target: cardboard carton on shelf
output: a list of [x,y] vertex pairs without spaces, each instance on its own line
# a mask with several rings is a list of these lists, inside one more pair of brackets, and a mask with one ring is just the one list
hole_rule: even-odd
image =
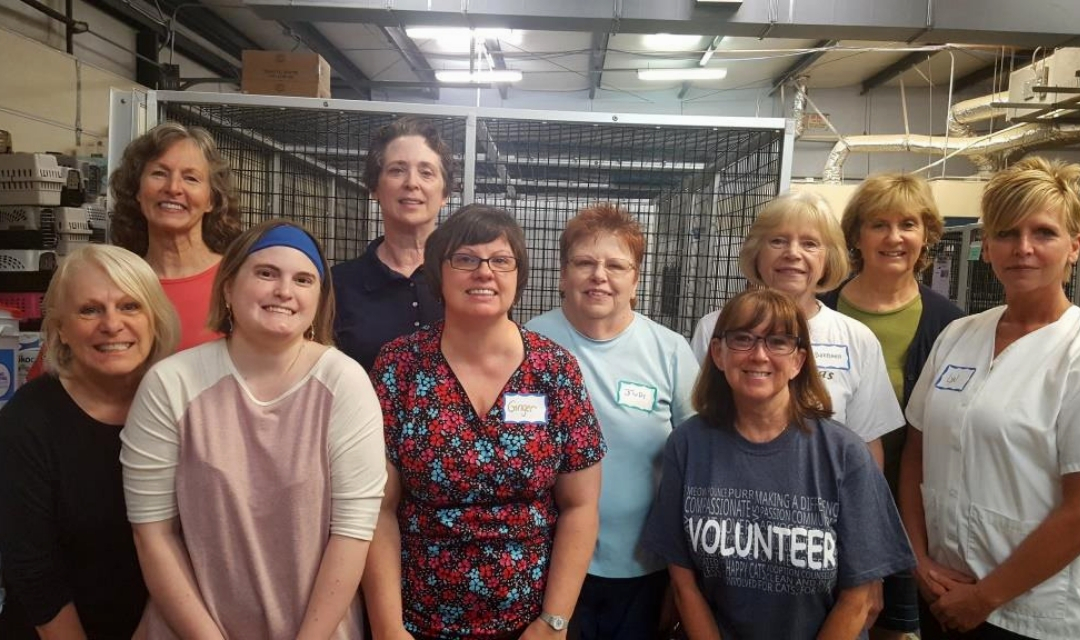
[[241,88],[244,93],[324,98],[331,98],[330,81],[330,66],[319,54],[307,52],[244,50],[242,56],[243,69]]

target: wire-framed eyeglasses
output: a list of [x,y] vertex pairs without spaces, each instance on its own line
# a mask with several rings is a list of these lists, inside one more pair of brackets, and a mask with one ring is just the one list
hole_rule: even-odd
[[777,333],[759,336],[749,331],[742,330],[724,331],[720,336],[728,348],[735,351],[751,351],[756,348],[758,341],[764,343],[766,350],[777,355],[788,355],[792,353],[800,346],[801,340],[798,336]]
[[481,258],[472,254],[462,253],[455,253],[450,255],[447,259],[451,267],[458,270],[467,271],[474,271],[480,268],[480,264],[486,263],[491,270],[497,272],[511,272],[517,270],[517,259],[512,256],[499,255],[486,258]]

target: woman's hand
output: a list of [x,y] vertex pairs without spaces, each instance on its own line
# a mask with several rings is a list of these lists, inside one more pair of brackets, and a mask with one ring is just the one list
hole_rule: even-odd
[[962,586],[975,584],[977,580],[973,577],[943,565],[924,555],[919,558],[914,574],[920,593],[927,602],[932,604],[948,592]]
[[931,610],[934,615],[946,628],[955,629],[961,632],[967,632],[982,624],[997,607],[982,593],[977,582],[972,584],[963,584],[953,583],[953,587],[937,599],[931,606]]

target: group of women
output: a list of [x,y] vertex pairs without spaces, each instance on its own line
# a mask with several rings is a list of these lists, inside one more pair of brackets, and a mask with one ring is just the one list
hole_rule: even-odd
[[760,211],[743,246],[739,265],[754,287],[700,321],[691,345],[635,310],[646,237],[628,212],[608,203],[588,206],[567,222],[560,239],[560,306],[519,326],[511,315],[528,283],[529,258],[522,229],[504,209],[469,204],[435,225],[453,184],[452,157],[433,124],[403,117],[378,132],[367,158],[364,180],[381,206],[385,232],[357,259],[330,267],[317,240],[298,225],[276,219],[241,232],[228,170],[206,132],[166,123],[131,144],[113,178],[115,243],[74,251],[57,271],[46,297],[45,369],[0,411],[0,555],[8,596],[0,617],[3,638],[359,638],[368,624],[375,639],[653,639],[676,617],[687,638],[827,638],[898,637],[921,626],[923,638],[1080,638],[1080,315],[1061,287],[1080,255],[1080,166],[1025,159],[992,178],[984,197],[984,256],[1005,288],[1006,305],[969,318],[916,279],[943,227],[926,182],[906,175],[873,176],[858,189],[839,222],[816,196],[782,195]]

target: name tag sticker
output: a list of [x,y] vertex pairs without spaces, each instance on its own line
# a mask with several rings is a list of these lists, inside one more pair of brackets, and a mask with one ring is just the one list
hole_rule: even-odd
[[617,404],[650,413],[654,410],[657,399],[657,389],[648,385],[626,381],[619,381],[617,393]]
[[508,394],[504,395],[503,407],[504,411],[504,423],[547,423],[547,396],[542,394]]
[[850,357],[847,345],[819,343],[813,343],[812,347],[815,363],[818,369],[833,369],[846,371],[851,369]]
[[964,390],[971,380],[976,371],[976,368],[955,366],[950,364],[946,366],[933,385],[938,389],[960,392]]

